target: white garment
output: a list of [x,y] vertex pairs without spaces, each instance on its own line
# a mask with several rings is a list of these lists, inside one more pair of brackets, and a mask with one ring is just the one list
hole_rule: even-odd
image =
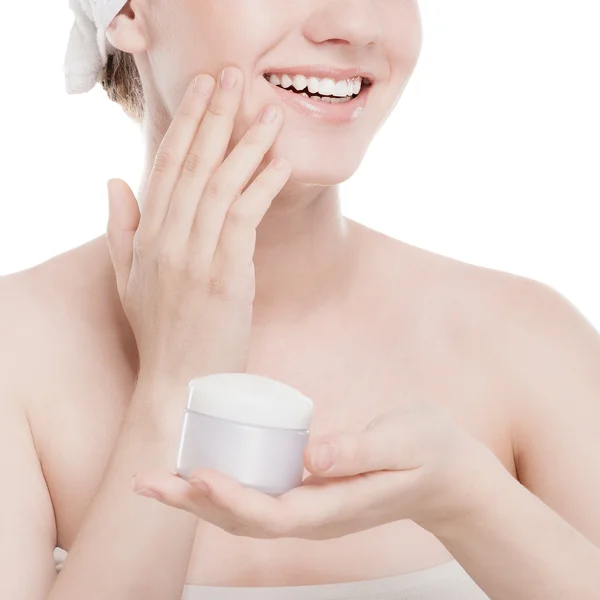
[[66,89],[69,94],[85,93],[92,89],[99,80],[108,57],[115,51],[106,38],[106,30],[114,18],[126,4],[128,0],[69,0],[69,5],[75,16],[74,23],[71,30],[65,57],[64,68]]
[[347,583],[310,586],[246,588],[193,586],[185,586],[182,600],[489,600],[488,596],[479,588],[457,561],[452,560],[441,565],[426,569],[389,578]]
[[[242,588],[238,587],[217,587],[186,585],[183,592],[182,600],[489,600],[488,596],[481,590],[455,559],[438,566],[383,579],[347,583],[310,586]],[[58,548],[55,552],[56,567],[58,572],[68,554]]]

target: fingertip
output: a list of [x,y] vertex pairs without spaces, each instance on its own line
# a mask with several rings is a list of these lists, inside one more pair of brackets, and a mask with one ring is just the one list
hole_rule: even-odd
[[141,489],[147,489],[155,491],[160,490],[160,493],[169,496],[181,494],[189,490],[190,486],[188,481],[173,474],[155,473],[157,474],[136,475],[132,481],[132,490],[137,493]]
[[191,486],[192,486],[194,490],[205,496],[209,496],[211,493],[211,488],[209,484],[205,481],[201,479],[195,478],[190,478],[188,481]]
[[139,496],[147,497],[153,499],[161,501],[161,494],[156,491],[151,489],[145,488],[141,488],[143,489],[136,490],[135,493]]
[[115,189],[119,184],[119,179],[115,178],[112,178],[108,180],[106,184],[109,195],[113,193],[114,193]]
[[223,477],[223,475],[210,469],[202,468],[198,468],[200,469],[193,470],[188,477],[188,481],[194,480],[198,480],[210,482],[212,480],[216,477],[218,478],[219,476]]
[[196,77],[193,81],[191,87],[192,93],[197,94],[201,96],[209,96],[212,92],[215,86],[215,79],[209,74],[201,74]]
[[208,469],[203,468],[191,472],[188,481],[192,488],[205,496],[209,496],[214,500],[227,497],[228,498],[236,497],[240,492],[241,484],[236,480],[222,473]]
[[330,441],[324,441],[314,446],[311,453],[310,460],[310,464],[312,465],[314,472],[317,472],[321,474],[330,471],[336,464],[338,456],[338,451],[336,446]]

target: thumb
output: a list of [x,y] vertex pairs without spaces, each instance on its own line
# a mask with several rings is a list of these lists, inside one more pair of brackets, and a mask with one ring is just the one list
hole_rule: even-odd
[[391,470],[408,470],[416,467],[414,440],[415,435],[407,431],[401,420],[390,414],[375,420],[364,431],[356,433],[341,433],[320,436],[310,441],[306,449],[305,462],[308,471],[319,477],[347,477],[376,471]]
[[107,182],[109,209],[109,215],[106,234],[108,246],[116,277],[118,290],[121,301],[124,301],[126,289],[132,266],[134,237],[140,222],[140,212],[135,196],[127,183],[119,179],[112,179]]

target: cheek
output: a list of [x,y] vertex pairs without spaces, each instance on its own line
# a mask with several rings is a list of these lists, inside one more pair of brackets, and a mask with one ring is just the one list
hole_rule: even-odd
[[[196,8],[190,6],[170,18],[169,24],[164,26],[165,33],[161,41],[161,49],[157,48],[156,56],[162,61],[159,67],[159,83],[166,82],[167,87],[163,91],[175,88],[184,86],[197,74],[208,73],[217,78],[222,68],[229,64],[235,64],[243,70],[245,75],[245,99],[242,105],[242,114],[258,111],[259,107],[246,106],[247,98],[253,98],[261,81],[257,79],[257,62],[265,51],[269,42],[269,35],[273,35],[273,23],[245,14],[255,2],[235,0],[221,0],[217,3],[210,0],[194,0]],[[181,0],[189,5],[191,0]],[[236,19],[231,18],[232,13],[236,15]]]
[[386,56],[389,61],[392,75],[400,71],[406,75],[410,75],[416,66],[421,51],[423,39],[422,22],[418,4],[416,0],[381,0],[380,13],[383,26],[382,39]]
[[178,43],[188,49],[187,58],[193,60],[192,52],[205,64],[217,64],[219,67],[227,63],[235,63],[242,67],[257,57],[266,40],[278,29],[281,18],[281,0],[178,0],[177,23],[174,29],[177,33]]

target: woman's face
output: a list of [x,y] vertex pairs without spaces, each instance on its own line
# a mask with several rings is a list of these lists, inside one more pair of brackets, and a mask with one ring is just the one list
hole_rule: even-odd
[[[174,113],[185,89],[196,74],[209,73],[216,77],[225,65],[237,65],[244,73],[244,94],[232,137],[232,145],[238,142],[266,103],[276,102],[284,108],[284,124],[277,140],[267,157],[283,156],[293,164],[295,181],[331,185],[347,180],[357,169],[372,139],[397,102],[417,63],[422,41],[421,24],[417,0],[178,0],[153,2],[150,10],[147,53],[153,88],[171,117]],[[338,122],[327,120],[310,108],[297,110],[282,97],[295,92],[279,90],[263,76],[275,72],[280,78],[295,67],[328,67],[336,69],[365,70],[373,75],[373,85],[367,89],[366,104],[360,115]],[[342,105],[327,104],[328,108],[336,109]]]

